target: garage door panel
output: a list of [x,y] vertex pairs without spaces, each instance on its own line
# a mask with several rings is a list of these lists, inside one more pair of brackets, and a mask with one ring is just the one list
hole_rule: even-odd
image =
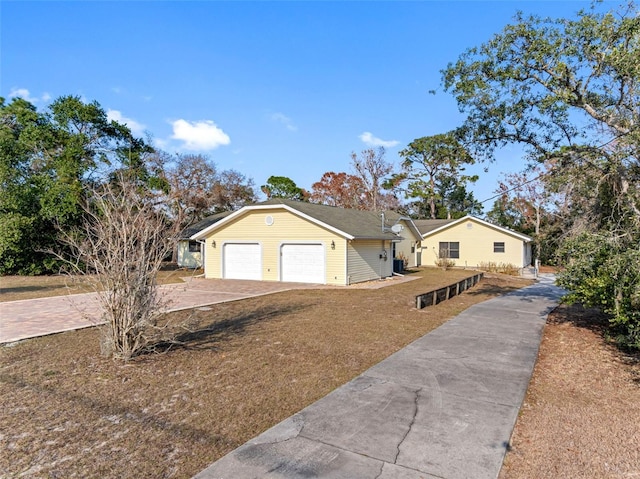
[[237,279],[262,280],[262,271],[261,248],[259,244],[255,243],[228,243],[223,245],[223,277],[227,279]]
[[321,244],[283,244],[281,248],[281,280],[288,282],[321,283],[325,283],[325,259],[324,246]]

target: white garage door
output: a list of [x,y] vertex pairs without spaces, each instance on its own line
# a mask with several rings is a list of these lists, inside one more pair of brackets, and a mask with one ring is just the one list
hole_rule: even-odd
[[319,283],[325,283],[325,263],[324,246],[321,244],[283,244],[281,247],[281,280],[288,282]]
[[226,243],[223,247],[223,277],[227,279],[239,279],[262,280],[261,248],[259,244]]

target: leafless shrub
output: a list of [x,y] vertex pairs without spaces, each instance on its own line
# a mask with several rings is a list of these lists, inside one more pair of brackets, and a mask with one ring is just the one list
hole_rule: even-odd
[[519,276],[520,270],[516,265],[509,263],[487,261],[489,262],[480,262],[478,266],[479,270],[490,272],[501,273],[510,275],[515,276]]
[[157,322],[165,302],[159,294],[156,279],[163,260],[170,252],[175,236],[172,226],[155,195],[132,181],[120,175],[117,180],[92,191],[85,207],[85,218],[81,227],[74,231],[62,232],[63,241],[70,248],[71,256],[67,260],[74,272],[87,275],[99,297],[105,323],[101,347],[104,354],[126,360],[152,347],[157,341],[166,340],[166,334]]
[[399,252],[396,258],[402,260],[403,264],[403,270],[407,270],[409,262],[409,260],[406,255],[403,252]]
[[455,261],[452,259],[444,257],[438,257],[435,261],[435,265],[443,269],[443,270],[447,270],[452,268],[455,267]]

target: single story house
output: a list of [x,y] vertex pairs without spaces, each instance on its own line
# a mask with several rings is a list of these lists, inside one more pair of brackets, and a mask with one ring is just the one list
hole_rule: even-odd
[[203,263],[203,254],[205,253],[200,242],[191,239],[192,236],[232,213],[230,212],[224,212],[208,216],[194,224],[189,226],[182,231],[177,246],[177,266],[183,268],[201,268]]
[[533,240],[529,236],[491,223],[473,216],[469,215],[455,220],[413,220],[422,234],[420,264],[427,266],[434,265],[439,258],[447,258],[455,262],[455,267],[463,267],[476,268],[490,262],[498,264],[510,264],[520,269],[531,265],[532,259],[531,245]]
[[410,267],[417,265],[421,233],[411,219],[392,212],[381,213],[348,209],[281,199],[271,199],[265,202],[243,207],[193,234],[189,239],[203,244],[205,277],[297,282],[344,285],[389,277],[393,274],[393,255],[403,253],[409,260]]

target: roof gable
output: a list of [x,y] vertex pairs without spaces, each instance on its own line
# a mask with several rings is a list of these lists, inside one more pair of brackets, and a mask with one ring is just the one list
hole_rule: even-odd
[[534,241],[531,237],[504,227],[493,224],[489,222],[473,216],[468,215],[456,220],[417,220],[416,223],[422,233],[422,237],[425,239],[430,236],[467,221],[472,221],[484,226],[527,242]]
[[[293,214],[334,232],[348,239],[374,239],[391,240],[399,238],[389,230],[390,223],[383,226],[384,220],[380,213],[376,212],[350,209],[282,199],[277,198],[253,205],[246,206],[225,218],[194,234],[191,239],[202,239],[214,231],[221,228],[226,224],[252,211],[278,208],[286,210]],[[401,217],[396,213],[387,213],[391,219],[395,220],[394,216],[411,221],[409,218]],[[414,231],[419,235],[418,229],[413,225]]]

